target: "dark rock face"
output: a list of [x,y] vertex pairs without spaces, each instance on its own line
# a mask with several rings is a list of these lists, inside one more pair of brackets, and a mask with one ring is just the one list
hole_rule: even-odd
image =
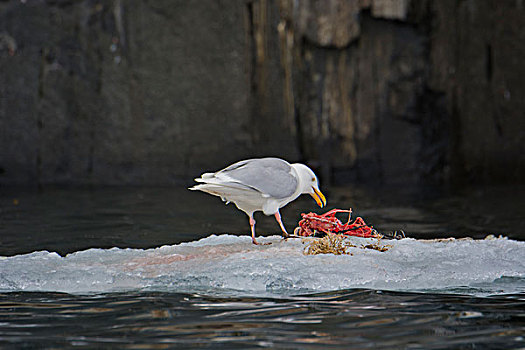
[[[315,159],[323,167],[325,176],[331,174],[336,182],[353,180],[390,184],[428,182],[442,182],[445,155],[449,144],[441,139],[426,137],[434,123],[438,129],[446,126],[449,115],[443,107],[438,115],[428,104],[435,104],[434,97],[440,95],[428,91],[426,84],[428,73],[428,35],[426,30],[406,20],[409,15],[407,2],[372,1],[368,2],[343,2],[335,1],[301,2],[299,7],[312,8],[312,3],[332,9],[343,4],[351,8],[337,11],[318,10],[313,14],[304,9],[299,9],[288,20],[290,30],[294,37],[295,62],[289,66],[298,76],[293,96],[297,99],[297,111],[305,140],[317,139],[316,143],[307,142],[302,144],[302,150],[307,159]],[[331,30],[322,30],[320,23],[339,23],[341,14],[352,13],[345,18],[352,24],[346,26],[347,32],[338,36]],[[302,28],[319,28],[319,37],[315,37]],[[305,11],[309,13],[308,20],[311,24],[302,24]],[[424,155],[430,149],[434,150],[432,157]],[[343,41],[339,37],[350,38]]]
[[489,183],[494,182],[522,182],[525,178],[524,159],[525,149],[524,137],[525,119],[525,86],[523,78],[525,74],[525,5],[520,1],[488,2],[464,1],[457,4],[453,1],[434,1],[432,7],[437,27],[431,42],[429,87],[435,91],[440,91],[446,94],[447,109],[451,115],[450,175],[452,179]]
[[0,184],[64,183],[69,184],[153,184],[186,183],[204,170],[213,170],[245,157],[278,156],[294,161],[306,161],[319,170],[324,182],[363,181],[394,184],[435,183],[473,181],[482,183],[523,182],[525,103],[525,6],[521,2],[437,1],[384,0],[226,1],[31,1],[0,1]]
[[[17,40],[17,52],[11,56],[2,51],[2,137],[0,141],[2,182],[77,183],[175,183],[194,176],[202,170],[216,168],[250,155],[257,146],[258,131],[252,127],[251,106],[253,99],[249,72],[251,52],[246,35],[244,18],[246,9],[240,1],[226,4],[182,1],[176,2],[117,1],[100,3],[91,1],[75,2],[13,2],[2,3],[2,30]],[[279,124],[268,123],[266,131],[275,144],[288,142],[286,133],[278,134]]]

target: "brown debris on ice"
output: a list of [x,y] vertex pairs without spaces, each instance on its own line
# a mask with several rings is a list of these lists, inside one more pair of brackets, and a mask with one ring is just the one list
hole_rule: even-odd
[[348,248],[372,249],[377,251],[384,252],[390,249],[391,245],[380,245],[380,238],[375,242],[364,245],[354,245],[348,238],[341,234],[338,235],[334,234],[328,234],[321,238],[308,238],[303,240],[307,245],[302,252],[306,255],[330,254],[339,255],[353,255],[353,253],[349,252]]

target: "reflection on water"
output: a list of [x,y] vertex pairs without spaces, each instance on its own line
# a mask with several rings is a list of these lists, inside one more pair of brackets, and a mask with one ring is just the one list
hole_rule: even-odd
[[413,347],[418,348],[473,348],[477,345],[486,348],[518,348],[524,346],[525,316],[517,310],[525,310],[525,299],[524,295],[493,298],[479,298],[456,296],[385,292],[366,290],[347,290],[336,292],[281,298],[247,298],[239,297],[223,298],[195,294],[157,293],[115,294],[92,296],[75,296],[60,294],[23,293],[0,295],[0,344],[16,344],[31,347],[35,346],[58,347],[75,346],[82,347],[117,346],[127,348],[201,347],[214,348],[284,348],[319,349],[328,346],[348,349]]
[[[0,255],[11,255],[39,250],[55,251],[64,254],[93,247],[104,248],[117,247],[146,248],[195,240],[216,233],[250,234],[247,217],[232,204],[225,206],[218,198],[180,188],[153,188],[127,187],[125,188],[67,189],[50,188],[39,191],[3,188],[0,193]],[[322,189],[327,193],[328,203],[327,209],[352,207],[355,215],[360,215],[381,232],[403,231],[410,237],[421,238],[470,236],[476,238],[482,238],[489,234],[504,235],[514,239],[525,239],[522,228],[525,223],[522,209],[525,205],[525,192],[520,188],[495,188],[482,191],[472,191],[460,196],[442,196],[438,193],[426,190],[372,189],[342,187],[338,188]],[[284,223],[290,232],[296,226],[302,212],[319,211],[314,201],[306,195],[282,209]],[[273,218],[256,213],[258,235],[278,234],[280,230]]]

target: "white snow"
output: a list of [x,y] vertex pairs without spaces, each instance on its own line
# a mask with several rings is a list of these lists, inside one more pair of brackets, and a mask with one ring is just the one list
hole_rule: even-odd
[[[144,290],[176,292],[200,292],[235,295],[291,295],[354,288],[364,288],[406,291],[424,291],[481,295],[525,292],[525,242],[506,239],[424,241],[409,239],[380,242],[392,246],[386,253],[368,249],[351,248],[352,255],[334,255],[328,254],[309,256],[303,254],[305,243],[300,239],[283,240],[276,236],[259,239],[272,245],[254,246],[249,236],[213,235],[198,241],[145,250],[137,249],[91,249],[70,254],[64,257],[45,251],[9,257],[0,257],[0,292],[29,291],[53,291],[82,294]],[[370,243],[368,239],[352,238],[354,244]]]

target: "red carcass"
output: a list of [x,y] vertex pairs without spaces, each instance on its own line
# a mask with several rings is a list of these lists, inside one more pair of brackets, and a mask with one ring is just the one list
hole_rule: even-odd
[[[333,209],[321,215],[310,212],[309,214],[301,213],[302,218],[299,222],[299,226],[294,230],[294,234],[297,236],[309,237],[307,236],[317,236],[327,234],[341,234],[360,237],[371,238],[379,238],[384,237],[376,231],[372,226],[367,225],[361,217],[358,217],[351,223],[351,216],[352,210]],[[338,213],[348,213],[348,221],[344,225],[335,215]]]

